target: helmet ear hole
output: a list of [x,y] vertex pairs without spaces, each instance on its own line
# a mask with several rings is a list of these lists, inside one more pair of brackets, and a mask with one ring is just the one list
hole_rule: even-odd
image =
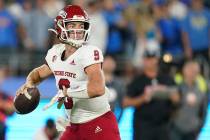
[[63,31],[62,30],[61,37],[62,39],[66,40],[67,38],[67,36],[65,32]]
[[90,25],[89,24],[88,22],[84,22],[84,29],[87,30],[88,30]]

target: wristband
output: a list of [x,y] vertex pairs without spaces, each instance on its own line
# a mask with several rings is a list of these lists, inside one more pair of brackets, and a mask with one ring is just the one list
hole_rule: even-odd
[[87,89],[86,89],[79,91],[75,91],[73,92],[69,89],[67,89],[67,94],[69,97],[76,98],[85,99],[90,98],[87,92]]

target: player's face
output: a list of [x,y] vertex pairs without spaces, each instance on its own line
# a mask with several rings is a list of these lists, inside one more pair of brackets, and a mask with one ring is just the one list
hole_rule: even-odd
[[68,31],[67,32],[70,39],[79,40],[83,39],[84,35],[84,23],[82,22],[69,22],[68,24],[67,22],[66,28]]

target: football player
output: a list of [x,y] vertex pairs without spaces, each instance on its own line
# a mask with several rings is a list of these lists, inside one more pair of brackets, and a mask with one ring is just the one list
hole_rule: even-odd
[[60,40],[60,44],[54,45],[48,52],[46,56],[46,64],[36,68],[30,72],[26,79],[25,84],[17,91],[17,95],[22,94],[29,88],[36,86],[43,80],[53,74],[56,80],[56,85],[58,89],[58,95],[62,94],[68,98],[68,109],[71,109],[70,116],[70,125],[66,127],[65,131],[60,139],[63,140],[84,140],[82,139],[91,140],[120,140],[119,130],[115,116],[110,110],[110,107],[108,101],[108,90],[105,85],[104,75],[102,69],[103,56],[101,50],[94,46],[86,44],[89,36],[90,25],[88,16],[85,11],[78,6],[74,5],[68,5],[61,10],[55,20],[55,27],[52,31],[56,33],[57,38]]

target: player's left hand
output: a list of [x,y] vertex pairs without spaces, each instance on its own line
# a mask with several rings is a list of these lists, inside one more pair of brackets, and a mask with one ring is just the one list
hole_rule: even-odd
[[59,96],[57,108],[60,109],[64,103],[66,98],[68,97],[67,92],[67,88],[64,86],[62,86],[62,91],[63,95],[64,96],[60,97]]
[[64,86],[63,85],[63,89],[58,91],[58,92],[51,100],[48,104],[44,106],[43,110],[47,110],[49,108],[56,102],[58,102],[57,108],[60,109],[64,102],[65,97],[67,97],[67,88]]
[[64,96],[67,97],[68,96],[67,92],[67,88],[65,86],[61,86],[63,87],[62,91]]

